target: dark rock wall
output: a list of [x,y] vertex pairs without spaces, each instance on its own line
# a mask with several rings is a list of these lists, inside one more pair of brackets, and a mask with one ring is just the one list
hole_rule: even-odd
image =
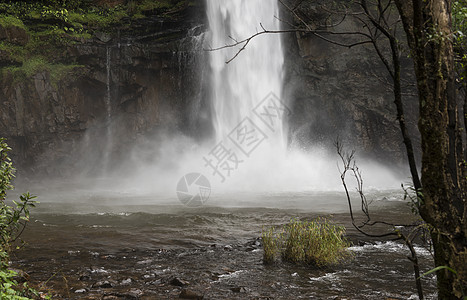
[[[189,14],[183,22],[149,18],[131,30],[112,34],[98,33],[91,39],[69,47],[63,55],[68,60],[83,66],[76,68],[64,78],[55,83],[48,71],[40,72],[27,79],[16,80],[11,73],[3,72],[0,81],[0,135],[6,137],[13,150],[13,157],[18,168],[45,175],[65,175],[84,168],[85,172],[96,173],[103,167],[104,153],[110,150],[110,159],[118,160],[142,137],[157,135],[160,131],[191,134],[199,123],[190,119],[186,110],[196,98],[193,92],[200,89],[199,77],[194,75],[198,67],[199,50],[195,44],[197,36],[203,32],[203,18],[195,13]],[[110,118],[108,118],[108,98],[110,103]],[[107,141],[109,129],[112,141]],[[108,142],[112,144],[109,149]]]
[[[199,11],[187,15],[184,20],[175,22],[149,18],[128,31],[111,34],[97,33],[94,38],[68,48],[63,55],[83,66],[76,69],[58,82],[53,82],[48,72],[39,72],[27,80],[17,81],[13,76],[3,73],[0,83],[0,136],[6,137],[14,150],[13,157],[20,169],[48,175],[65,175],[86,164],[88,172],[96,172],[102,167],[103,155],[110,149],[110,161],[117,161],[142,139],[164,133],[180,132],[201,139],[207,137],[211,131],[209,120],[209,105],[203,78],[206,70],[201,49],[201,35],[205,28],[205,19]],[[291,142],[304,148],[316,145],[331,147],[337,136],[363,154],[391,164],[405,162],[405,153],[397,122],[390,87],[382,83],[390,78],[370,47],[361,46],[348,49],[330,44],[312,35],[288,34],[283,36],[286,55],[286,81],[284,98],[288,101],[294,113],[290,122]],[[27,39],[22,30],[16,38],[14,32],[0,30],[0,37],[21,40]],[[416,99],[408,96],[406,108],[409,116],[416,116]],[[106,148],[109,127],[112,134],[112,148]],[[107,115],[108,86],[110,90],[110,124]],[[415,118],[408,117],[411,130],[415,132]],[[409,79],[411,66],[407,59],[405,67]],[[341,26],[355,29],[356,24],[347,22]]]
[[[317,144],[331,149],[337,137],[350,149],[355,149],[358,154],[391,165],[400,165],[406,163],[405,151],[396,115],[390,76],[382,63],[378,58],[372,46],[362,45],[349,48],[332,44],[312,34],[294,33],[283,36],[286,52],[286,77],[285,94],[292,106],[295,115],[290,122],[291,140],[305,149]],[[404,101],[408,126],[413,135],[416,147],[418,148],[419,139],[416,128],[417,105],[416,90],[410,86],[404,89]],[[410,59],[403,57],[403,79],[414,85],[413,67]],[[348,18],[333,30],[342,31],[364,31],[356,22]],[[350,44],[354,40],[339,35],[340,42]],[[336,39],[335,35],[325,35],[329,38]]]

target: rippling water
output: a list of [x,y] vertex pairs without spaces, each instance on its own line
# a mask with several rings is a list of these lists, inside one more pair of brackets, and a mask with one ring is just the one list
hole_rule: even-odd
[[[47,286],[53,289],[57,299],[98,299],[105,295],[114,296],[118,299],[163,299],[177,298],[182,290],[187,288],[209,299],[292,299],[305,298],[328,299],[416,299],[416,293],[411,264],[407,258],[409,251],[399,242],[384,240],[371,240],[360,235],[352,229],[342,192],[317,192],[258,194],[227,194],[210,199],[209,206],[193,209],[187,208],[170,198],[156,200],[150,196],[110,195],[103,197],[96,193],[71,192],[60,194],[55,191],[51,194],[40,190],[42,204],[34,210],[31,224],[23,236],[28,245],[20,251],[14,263],[30,274],[32,281],[43,282],[48,280]],[[262,265],[261,231],[264,226],[281,225],[296,217],[306,220],[323,215],[327,216],[349,228],[347,234],[354,244],[350,249],[355,257],[333,268],[319,270],[282,263],[271,265]],[[373,191],[368,193],[369,199],[375,199],[371,206],[374,219],[407,222],[414,220],[400,195],[400,191]],[[419,247],[422,272],[431,269],[430,253]],[[428,276],[423,282],[429,297],[434,298],[435,280]],[[179,279],[186,285],[182,287],[173,284],[174,277]],[[109,286],[101,286],[102,281],[108,281]]]

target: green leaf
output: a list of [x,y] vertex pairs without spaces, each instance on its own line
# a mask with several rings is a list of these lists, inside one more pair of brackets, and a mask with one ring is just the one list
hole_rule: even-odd
[[418,279],[422,277],[438,271],[443,269],[447,269],[448,270],[456,275],[457,275],[457,272],[453,269],[447,266],[440,266],[436,267],[421,275]]

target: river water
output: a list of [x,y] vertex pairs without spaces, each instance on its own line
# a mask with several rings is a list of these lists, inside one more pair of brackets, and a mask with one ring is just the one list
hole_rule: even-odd
[[[243,51],[241,46],[210,52],[208,64],[212,124],[215,134],[209,144],[196,148],[192,141],[178,143],[174,136],[169,136],[166,141],[155,141],[148,152],[158,157],[157,163],[140,159],[145,152],[130,153],[134,160],[127,160],[113,175],[119,182],[85,181],[85,172],[74,183],[57,181],[25,184],[34,194],[40,195],[38,208],[33,209],[31,223],[22,236],[27,244],[12,256],[12,266],[26,271],[32,284],[49,293],[56,299],[172,299],[191,292],[192,298],[223,299],[417,299],[411,264],[407,257],[409,252],[400,242],[380,239],[370,239],[358,233],[352,228],[344,194],[339,188],[340,184],[335,158],[317,145],[311,154],[304,154],[290,146],[294,141],[287,137],[287,117],[292,118],[290,104],[283,94],[283,52],[281,38],[277,35],[263,35],[253,39]],[[270,226],[280,226],[295,218],[309,220],[323,215],[348,228],[347,235],[354,245],[348,249],[355,255],[338,265],[321,269],[282,263],[263,265],[262,260],[261,230]],[[210,31],[206,33],[209,46],[214,48],[238,41],[265,30],[280,30],[279,8],[277,0],[222,1],[207,0],[207,9]],[[376,188],[368,191],[367,197],[374,200],[371,207],[373,220],[405,223],[416,221],[402,195],[401,189],[391,190],[380,187],[398,186],[400,181],[383,168],[364,160],[369,165],[365,183]],[[205,174],[213,192],[204,206],[193,208],[183,206],[176,197],[175,188],[182,175]],[[431,256],[424,248],[417,246],[422,272],[432,269]],[[435,279],[428,275],[423,281],[428,298],[435,298]],[[110,75],[110,48],[108,48],[107,74]],[[110,98],[110,79],[108,75],[107,94]],[[110,122],[111,110],[108,104],[107,116]],[[104,175],[109,162],[103,161]],[[384,228],[373,228],[378,232],[386,232]],[[113,140],[109,129],[107,141]],[[18,196],[13,193],[9,196],[14,200]],[[234,61],[225,63],[238,54]]]
[[[39,206],[33,210],[33,218],[23,237],[27,244],[13,257],[13,265],[26,271],[33,283],[45,285],[57,299],[177,299],[184,289],[209,299],[417,299],[411,264],[407,258],[409,252],[400,242],[387,240],[366,238],[352,229],[343,192],[333,192],[241,193],[217,195],[204,206],[191,209],[180,204],[176,198],[157,199],[153,196],[135,196],[106,192],[105,198],[101,193],[42,188]],[[354,245],[348,249],[355,255],[341,264],[324,270],[278,262],[274,265],[263,265],[262,259],[263,252],[260,237],[263,228],[287,223],[292,218],[308,220],[319,216],[326,216],[347,227],[347,235]],[[368,191],[368,198],[374,200],[370,207],[374,220],[410,222],[415,220],[398,190]],[[422,247],[418,247],[422,271],[428,271],[432,266],[430,253]],[[423,282],[428,299],[434,299],[435,279],[428,275]]]

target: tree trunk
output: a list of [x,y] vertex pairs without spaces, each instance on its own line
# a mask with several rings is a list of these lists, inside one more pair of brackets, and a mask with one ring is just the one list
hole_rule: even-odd
[[437,273],[439,299],[455,299],[467,294],[467,229],[466,180],[464,176],[465,163],[463,163],[465,147],[461,135],[454,79],[454,57],[451,36],[451,0],[396,0],[396,4],[401,15],[414,62],[419,96],[420,114],[418,126],[421,134],[422,150],[422,163],[421,178],[423,198],[420,208],[421,217],[432,227],[432,237],[434,246],[436,266],[447,266],[457,271],[457,275],[444,268]]

